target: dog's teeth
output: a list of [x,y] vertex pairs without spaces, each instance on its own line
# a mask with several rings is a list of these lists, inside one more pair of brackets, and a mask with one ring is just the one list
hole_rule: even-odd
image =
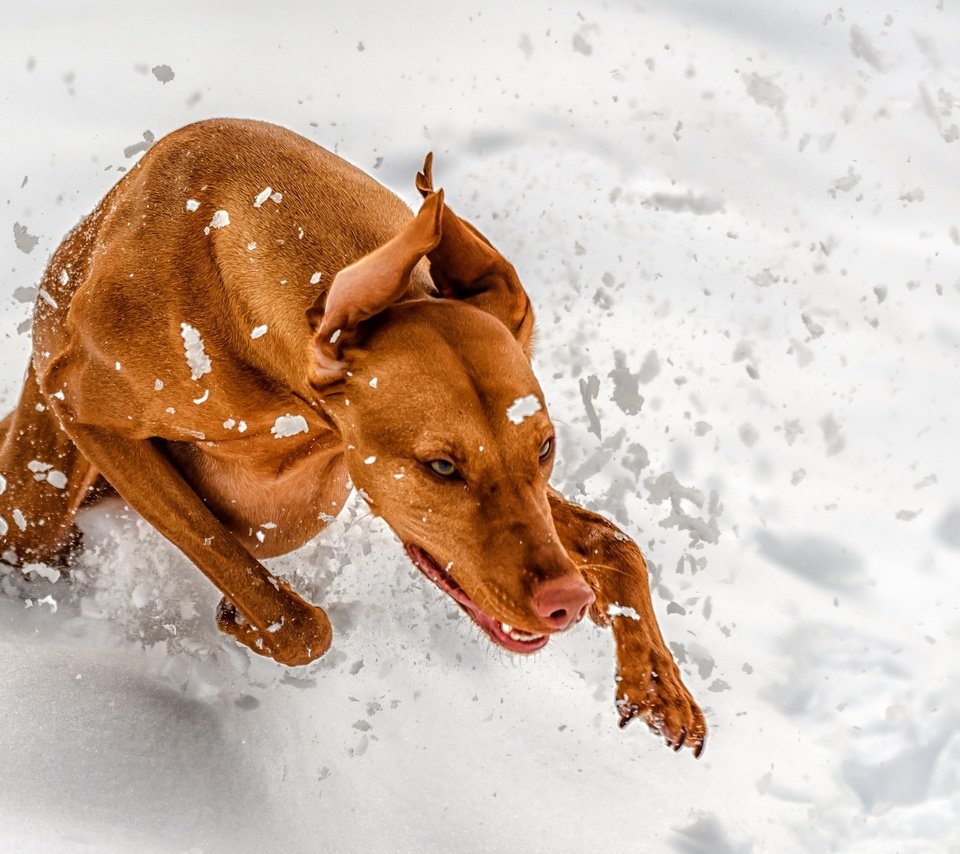
[[519,642],[530,642],[540,640],[544,636],[529,633],[516,629],[508,624],[502,622],[499,624],[502,631],[512,639]]

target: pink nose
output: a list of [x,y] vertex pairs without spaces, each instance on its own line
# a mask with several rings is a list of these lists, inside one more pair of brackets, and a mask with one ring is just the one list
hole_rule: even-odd
[[588,609],[595,599],[593,592],[581,578],[573,576],[565,576],[549,580],[540,585],[533,596],[533,607],[536,614],[553,630],[562,631],[575,624],[585,616]]

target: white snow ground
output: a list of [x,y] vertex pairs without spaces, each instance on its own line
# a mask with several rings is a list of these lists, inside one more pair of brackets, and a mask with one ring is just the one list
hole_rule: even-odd
[[[557,485],[616,518],[645,545],[657,575],[656,608],[713,729],[702,761],[671,753],[640,727],[615,728],[610,637],[584,625],[529,661],[499,653],[409,565],[389,533],[357,506],[307,548],[271,564],[330,610],[335,648],[317,665],[292,672],[245,654],[213,629],[214,592],[184,558],[119,503],[87,514],[86,581],[6,580],[0,602],[0,849],[5,851],[576,852],[960,852],[960,690],[957,685],[960,513],[957,412],[960,333],[960,14],[951,0],[904,4],[685,0],[527,4],[168,2],[152,5],[33,0],[0,9],[1,159],[0,406],[13,407],[30,344],[20,333],[43,264],[60,239],[139,156],[123,150],[201,117],[228,115],[272,119],[338,151],[415,202],[412,179],[428,148],[453,207],[473,220],[512,258],[540,310],[539,374],[560,432]],[[671,478],[703,495],[702,510],[683,497]]]

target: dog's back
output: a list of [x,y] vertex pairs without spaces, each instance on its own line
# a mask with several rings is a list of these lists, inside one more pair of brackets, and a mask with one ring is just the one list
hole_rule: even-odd
[[[295,389],[303,382],[304,314],[340,269],[385,242],[412,216],[408,207],[394,194],[342,159],[290,131],[259,121],[211,120],[188,126],[160,140],[57,250],[45,275],[36,313],[34,364],[42,382],[58,357],[71,349],[83,349],[86,373],[113,372],[113,384],[128,364],[131,378],[154,373],[163,384],[177,381],[163,362],[184,352],[183,325],[203,329],[206,350],[220,351]],[[270,332],[270,357],[250,334],[265,326]]]

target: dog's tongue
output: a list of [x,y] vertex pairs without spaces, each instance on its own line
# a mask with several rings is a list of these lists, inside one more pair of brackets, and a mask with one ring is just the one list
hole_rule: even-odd
[[483,611],[479,607],[454,580],[428,553],[416,545],[408,544],[406,550],[411,559],[421,572],[461,606],[487,635],[496,644],[513,652],[522,653],[531,653],[543,648],[549,640],[549,635],[528,635],[503,624],[492,616]]

